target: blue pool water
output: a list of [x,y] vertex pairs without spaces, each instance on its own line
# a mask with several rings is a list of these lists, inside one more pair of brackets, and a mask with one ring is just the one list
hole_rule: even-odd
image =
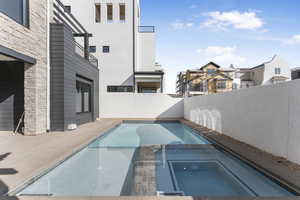
[[[237,159],[211,146],[209,141],[194,132],[188,127],[178,122],[168,122],[162,123],[145,122],[141,123],[124,123],[112,129],[80,151],[50,171],[18,193],[18,195],[83,196],[125,196],[136,195],[135,186],[139,184],[144,185],[138,181],[155,180],[155,191],[176,193],[176,191],[182,191],[185,195],[206,196],[289,196],[293,195],[268,178]],[[139,170],[143,170],[143,167],[155,177],[144,179]],[[156,195],[156,193],[149,193],[146,188],[138,195]],[[149,145],[159,145],[154,147]]]
[[198,162],[194,161],[188,162],[170,162],[170,166],[172,170],[173,174],[173,182],[174,180],[176,190],[180,190],[184,191],[185,195],[194,196],[254,196],[255,194],[245,185],[239,180],[228,170],[217,161]]
[[206,139],[192,131],[189,127],[177,122],[173,122],[155,123],[145,122],[143,123],[124,123],[120,125],[112,130],[107,134],[96,141],[91,145],[94,147],[137,147],[146,145],[173,144],[210,144]]

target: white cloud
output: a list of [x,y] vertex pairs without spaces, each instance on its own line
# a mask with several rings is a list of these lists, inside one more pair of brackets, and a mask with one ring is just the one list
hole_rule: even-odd
[[236,47],[230,47],[214,46],[210,46],[204,49],[199,49],[198,48],[197,53],[203,54],[208,62],[211,61],[216,62],[216,63],[226,67],[230,65],[231,64],[236,65],[240,65],[246,62],[246,58],[238,55],[236,55]]
[[176,23],[172,23],[171,26],[174,30],[181,30],[193,27],[194,25],[195,24],[190,22],[186,23],[180,22],[174,22]]
[[198,8],[198,5],[194,4],[190,6],[190,9],[193,9]]
[[298,35],[291,36],[293,37],[291,39],[287,39],[285,42],[285,44],[291,45],[300,44],[300,34]]
[[238,11],[226,12],[222,12],[216,11],[214,12],[210,12],[207,14],[208,18],[202,25],[204,27],[208,27],[221,30],[225,30],[228,28],[232,27],[238,29],[255,30],[261,28],[264,24],[263,20],[258,17],[255,11],[252,11],[241,13]]

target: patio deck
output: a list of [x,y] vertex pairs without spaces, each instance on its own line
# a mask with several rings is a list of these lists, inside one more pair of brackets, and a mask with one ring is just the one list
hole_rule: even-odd
[[17,188],[27,181],[59,162],[83,147],[102,134],[106,131],[119,124],[122,120],[102,119],[101,120],[81,126],[76,130],[68,132],[53,132],[37,136],[26,136],[18,135],[14,136],[7,133],[0,134],[0,195],[6,194],[8,192]]

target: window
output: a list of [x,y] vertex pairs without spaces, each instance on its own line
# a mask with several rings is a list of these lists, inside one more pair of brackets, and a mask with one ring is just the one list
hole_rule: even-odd
[[113,20],[113,5],[111,4],[107,4],[107,20],[108,22]]
[[226,89],[226,81],[218,81],[217,84],[217,88],[220,89]]
[[71,13],[71,6],[64,6],[64,11],[68,13]]
[[214,74],[215,72],[215,70],[213,69],[207,69],[207,73],[210,75]]
[[29,1],[27,0],[7,0],[5,1],[1,0],[0,7],[0,12],[4,13],[6,15],[14,20],[18,23],[27,27],[29,27]]
[[119,8],[120,21],[125,21],[126,15],[125,17],[126,13],[125,8],[125,4],[121,4],[120,3]]
[[90,46],[89,48],[89,52],[92,53],[96,53],[96,46]]
[[107,86],[107,92],[133,92],[133,86]]
[[110,46],[103,46],[102,50],[104,54],[105,53],[109,53],[110,51]]
[[91,85],[80,81],[76,81],[76,91],[77,89],[76,98],[76,112],[79,113],[86,113],[91,112]]
[[99,4],[95,4],[95,21],[96,23],[100,23],[101,21],[101,5]]
[[275,74],[281,74],[281,68],[275,68]]

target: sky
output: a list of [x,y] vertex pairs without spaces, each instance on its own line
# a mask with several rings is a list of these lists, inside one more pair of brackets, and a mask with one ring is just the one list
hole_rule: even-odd
[[157,61],[162,64],[166,72],[166,93],[175,93],[176,83],[176,76],[178,72],[201,67],[210,61],[215,62],[225,68],[232,64],[236,67],[253,67],[270,60],[275,55],[279,55],[287,61],[292,68],[300,65],[300,0],[141,0],[141,25],[152,25],[156,26],[156,56]]

